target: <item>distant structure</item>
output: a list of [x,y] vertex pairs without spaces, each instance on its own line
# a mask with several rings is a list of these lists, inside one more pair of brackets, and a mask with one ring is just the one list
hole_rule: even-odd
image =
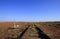
[[14,24],[13,27],[15,28],[19,28],[19,25],[16,24],[16,22],[12,23]]

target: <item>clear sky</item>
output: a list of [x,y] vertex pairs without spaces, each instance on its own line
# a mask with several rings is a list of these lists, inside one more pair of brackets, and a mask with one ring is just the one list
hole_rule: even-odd
[[45,21],[60,21],[60,0],[0,0],[0,21],[14,21],[15,18],[15,21],[27,21],[31,22],[34,21],[32,22]]

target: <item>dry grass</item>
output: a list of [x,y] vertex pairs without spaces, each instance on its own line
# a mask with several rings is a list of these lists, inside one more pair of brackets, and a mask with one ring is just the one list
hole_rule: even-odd
[[[20,34],[27,26],[27,25],[32,25],[32,30],[31,28],[32,32],[34,32],[35,28],[34,29],[34,25],[31,24],[36,24],[37,26],[38,27],[45,33],[52,39],[60,39],[60,22],[40,22],[36,23],[38,22],[33,23],[31,22],[32,23],[22,22],[16,22],[16,26],[18,24],[20,26],[19,29],[14,29],[10,29],[11,31],[10,32],[8,31],[9,29],[10,28],[14,27],[13,26],[13,22],[0,22],[0,39],[7,39],[8,35],[10,34],[10,35],[14,36],[15,34],[15,36]],[[29,34],[31,34],[30,32]],[[12,34],[13,34],[14,35],[12,35]]]

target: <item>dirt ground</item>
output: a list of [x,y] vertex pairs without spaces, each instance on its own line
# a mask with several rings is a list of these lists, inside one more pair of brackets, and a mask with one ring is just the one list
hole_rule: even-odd
[[60,39],[60,22],[15,22],[15,25],[20,25],[16,28],[14,28],[14,22],[0,22],[0,39]]

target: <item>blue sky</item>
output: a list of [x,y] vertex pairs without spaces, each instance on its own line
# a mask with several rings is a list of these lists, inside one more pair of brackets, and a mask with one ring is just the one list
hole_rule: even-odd
[[15,21],[21,21],[32,22],[33,20],[33,22],[46,21],[60,21],[60,0],[0,0],[0,21],[14,21],[15,18]]

